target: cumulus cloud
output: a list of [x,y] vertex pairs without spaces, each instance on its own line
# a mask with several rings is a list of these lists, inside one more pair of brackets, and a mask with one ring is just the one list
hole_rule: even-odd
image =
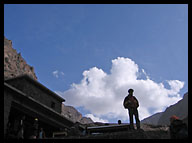
[[155,113],[164,110],[168,106],[175,103],[181,99],[179,93],[180,89],[184,87],[184,82],[177,80],[166,80],[170,87],[169,89],[165,88],[163,83],[158,83],[150,79],[146,72],[142,68],[141,72],[145,75],[146,79],[139,79],[139,67],[132,59],[121,57],[112,60],[112,66],[109,74],[105,73],[103,70],[96,67],[91,68],[83,72],[83,79],[78,83],[73,83],[70,89],[63,92],[57,90],[57,94],[61,95],[66,100],[66,104],[71,105],[76,107],[82,107],[91,113],[86,115],[90,117],[94,120],[100,120],[106,121],[114,119],[120,119],[124,121],[128,119],[128,115],[127,110],[124,109],[123,105],[123,101],[126,95],[129,88],[134,88],[134,94],[139,101],[140,105],[138,109],[140,119],[147,117]]
[[64,72],[61,71],[61,72],[57,70],[56,70],[52,72],[53,76],[57,78],[59,78],[59,76],[64,76]]
[[144,74],[147,79],[151,79],[150,78],[147,74],[143,68],[142,70],[143,75]]

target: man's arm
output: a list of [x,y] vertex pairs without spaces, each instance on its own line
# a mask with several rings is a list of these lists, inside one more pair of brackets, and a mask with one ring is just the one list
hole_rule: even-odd
[[128,95],[127,97],[125,97],[123,104],[125,109],[126,107],[127,109],[127,105],[126,104],[128,103],[126,103],[128,99]]
[[134,95],[135,102],[136,100],[137,107],[139,107],[139,103],[136,97]]

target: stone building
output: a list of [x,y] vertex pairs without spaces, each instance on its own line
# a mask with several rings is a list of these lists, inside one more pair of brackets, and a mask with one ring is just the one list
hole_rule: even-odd
[[18,126],[23,117],[25,117],[23,121],[24,127],[24,138],[30,138],[31,130],[33,125],[34,119],[38,119],[38,127],[43,128],[45,132],[47,137],[52,137],[53,132],[63,131],[67,128],[69,128],[74,125],[74,122],[68,119],[61,115],[61,110],[62,104],[65,100],[47,88],[36,80],[27,75],[22,75],[20,76],[4,80],[4,136],[9,135],[9,138],[16,138],[18,130]]

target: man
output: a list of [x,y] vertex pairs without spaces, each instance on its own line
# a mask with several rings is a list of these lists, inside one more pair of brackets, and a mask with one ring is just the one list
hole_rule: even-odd
[[135,117],[137,129],[140,129],[140,122],[137,107],[138,109],[139,105],[138,101],[135,96],[133,96],[134,89],[133,91],[133,89],[129,89],[128,92],[129,93],[128,96],[126,96],[123,103],[124,107],[124,108],[128,109],[129,116],[130,122],[130,129],[134,129],[133,122],[133,115],[135,115]]
[[34,122],[32,126],[32,135],[29,137],[32,139],[36,139],[38,135],[38,118],[35,118]]
[[43,129],[44,128],[40,128],[39,137],[39,139],[44,139],[45,137],[45,133]]
[[170,135],[171,139],[187,139],[188,137],[188,129],[186,124],[184,123],[183,122],[183,121],[178,118],[178,117],[174,115],[170,117]]
[[18,139],[24,139],[24,123],[25,117],[24,115],[20,121],[18,134],[17,135]]

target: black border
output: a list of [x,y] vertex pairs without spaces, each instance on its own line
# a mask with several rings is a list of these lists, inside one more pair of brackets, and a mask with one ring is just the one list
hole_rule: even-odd
[[[4,22],[4,8],[4,4],[188,4],[188,48],[188,58],[189,56],[191,45],[190,40],[191,30],[190,26],[191,26],[190,22],[191,12],[191,5],[190,3],[192,0],[115,0],[91,0],[87,1],[83,0],[75,1],[76,0],[71,1],[67,0],[63,1],[62,0],[58,0],[50,1],[52,0],[47,1],[37,0],[2,0],[1,3],[0,8],[2,12],[1,11],[2,15],[3,13],[2,18]],[[79,140],[75,139],[59,140],[53,140],[55,139],[47,140],[6,140],[4,139],[4,142],[42,142],[40,143],[47,142],[53,142],[51,143],[58,142],[89,142],[92,140],[84,140],[86,139]],[[187,140],[158,140],[154,139],[146,140],[136,140],[138,139],[130,140],[121,140],[120,142],[134,142],[132,143],[141,142],[151,142],[156,143],[156,141],[165,142],[182,142],[184,143],[189,141],[191,132],[190,122],[189,123],[189,139]],[[3,34],[1,40],[2,46],[3,48],[4,27],[4,23],[2,28],[3,28],[2,32]],[[120,141],[118,140],[111,140],[101,139],[104,141],[110,142],[113,141],[118,142]],[[190,89],[188,86],[189,100],[190,98]],[[4,77],[2,70],[3,72],[3,69],[1,70],[2,74],[3,79]],[[2,128],[0,129],[3,129],[3,122],[1,122]],[[97,141],[102,141],[99,139],[95,140],[93,141]],[[188,60],[188,67],[189,67],[189,61],[191,60]],[[2,102],[3,100],[3,96],[1,96]],[[2,55],[4,51],[0,52]],[[190,68],[187,69],[189,69],[188,72],[189,74],[190,69]],[[2,62],[3,60],[3,54],[2,56]],[[2,139],[4,138],[2,133]],[[188,116],[190,121],[190,116]],[[188,84],[189,86],[191,85],[189,84]],[[189,75],[187,76],[190,77]],[[190,109],[190,104],[189,107]],[[3,67],[3,63],[2,66]]]

